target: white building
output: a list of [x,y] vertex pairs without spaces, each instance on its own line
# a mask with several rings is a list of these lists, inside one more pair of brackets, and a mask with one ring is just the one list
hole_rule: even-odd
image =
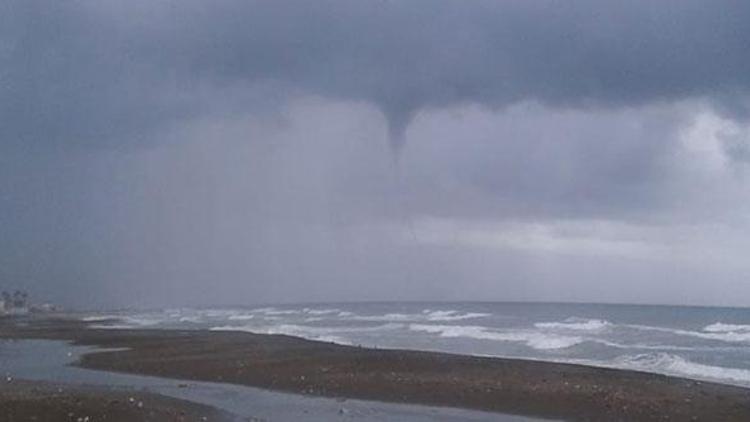
[[27,298],[27,294],[17,291],[12,297],[8,294],[3,294],[0,298],[0,316],[5,316],[9,315],[13,316],[20,315],[25,315],[29,313]]
[[22,307],[16,307],[14,306],[5,312],[5,314],[14,315],[27,315],[29,312],[28,308],[24,306]]

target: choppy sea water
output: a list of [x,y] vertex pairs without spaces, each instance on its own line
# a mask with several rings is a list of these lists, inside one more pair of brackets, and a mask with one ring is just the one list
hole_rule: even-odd
[[[135,311],[89,315],[85,318],[101,328],[163,328],[204,329],[292,335],[317,340],[373,347],[427,350],[476,355],[511,357],[640,370],[750,387],[750,309],[734,308],[593,304],[507,303],[411,303],[351,303],[290,305],[201,309],[185,308],[143,312]],[[105,318],[119,318],[118,323],[106,323]]]

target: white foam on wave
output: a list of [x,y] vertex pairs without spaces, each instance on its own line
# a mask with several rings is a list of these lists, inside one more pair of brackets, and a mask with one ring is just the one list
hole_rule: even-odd
[[389,313],[381,315],[349,315],[351,319],[365,321],[380,321],[403,322],[413,321],[418,322],[422,321],[443,322],[456,321],[470,319],[489,317],[492,314],[471,312],[467,313],[463,313],[453,310],[434,310],[426,309],[419,313],[413,313],[409,314],[399,313]]
[[303,312],[312,315],[319,315],[338,314],[343,312],[339,309],[334,308],[328,309],[303,308]]
[[727,332],[746,331],[750,331],[750,325],[740,324],[729,324],[719,322],[708,325],[702,329],[703,331],[710,332]]
[[269,310],[264,313],[267,315],[277,316],[280,315],[292,315],[301,313],[300,311],[296,310]]
[[416,314],[387,313],[389,314],[367,316],[353,315],[350,319],[354,320],[363,321],[389,321],[393,322],[414,320]]
[[250,320],[255,318],[255,314],[234,314],[236,315],[231,315],[227,318],[228,320],[237,321],[245,321]]
[[260,314],[276,316],[281,315],[292,315],[301,314],[320,315],[339,314],[343,312],[337,308],[313,308],[307,307],[300,309],[281,309],[274,307],[265,307],[261,308],[257,308],[247,311],[252,314]]
[[189,323],[193,323],[197,324],[202,322],[202,318],[194,316],[181,316],[183,317],[179,317],[178,321],[181,322],[185,323],[185,322]]
[[697,363],[676,355],[665,353],[647,353],[645,354],[622,356],[614,360],[612,366],[620,368],[638,370],[668,374],[708,380],[736,383],[744,385],[750,384],[750,370],[746,369],[715,366]]
[[242,312],[241,311],[230,309],[208,309],[204,310],[196,311],[201,317],[212,318],[229,318]]
[[[107,329],[134,329],[157,326],[167,321],[164,317],[145,315],[138,315],[134,316],[109,316],[105,319],[112,319],[111,323],[94,324],[89,326],[90,328]],[[98,320],[103,322],[106,320]]]
[[249,312],[254,313],[264,313],[268,311],[272,311],[276,310],[276,308],[270,307],[264,307],[262,308],[255,308],[250,310]]
[[122,316],[118,315],[91,315],[93,316],[88,316],[81,318],[81,321],[88,322],[95,322],[111,320],[116,320],[122,318]]
[[138,328],[137,326],[122,324],[93,324],[88,326],[89,328],[94,329],[109,329],[113,330],[122,329],[131,329]]
[[[588,319],[572,317],[558,322],[541,322],[533,324],[536,328],[546,330],[601,332],[610,329],[620,327],[671,334],[732,343],[750,343],[750,325],[736,324],[729,324],[718,322],[705,326],[702,331],[695,331],[691,330],[656,326],[630,324],[616,325],[606,320],[600,319]],[[680,349],[679,347],[665,346],[635,345],[623,345],[590,339],[600,343],[610,345],[614,347],[620,346],[649,349],[649,348]],[[693,349],[688,347],[684,350]]]
[[477,326],[440,325],[426,324],[410,324],[409,329],[413,331],[420,331],[438,335],[445,338],[468,338],[481,340],[521,342],[534,349],[541,350],[546,350],[565,349],[581,343],[586,340],[577,336],[567,336],[543,333],[527,330],[515,330],[501,331],[493,330],[487,327]]
[[718,340],[720,341],[734,343],[746,343],[750,342],[750,332],[735,332],[713,333],[707,333],[705,334],[701,333],[687,332],[686,335],[690,335],[706,339]]
[[270,316],[291,315],[298,314],[302,313],[302,310],[288,309],[281,309],[273,307],[265,307],[261,308],[257,308],[253,309],[247,312],[254,314],[261,314]]
[[682,351],[702,351],[706,352],[729,351],[738,350],[737,346],[722,347],[710,346],[683,346],[663,344],[655,344],[633,343],[628,344],[597,338],[588,338],[586,341],[603,345],[614,348],[626,350],[643,350],[666,351],[673,351],[677,352]]
[[626,325],[626,327],[649,331],[654,331],[668,333],[683,336],[687,336],[709,340],[713,340],[731,343],[746,343],[750,342],[750,331],[741,330],[737,331],[727,331],[715,330],[714,332],[704,331],[695,331],[662,327],[639,325]]
[[608,321],[600,319],[589,319],[572,317],[560,322],[541,322],[533,324],[536,328],[545,329],[569,330],[582,331],[601,331],[613,325]]
[[481,318],[490,316],[492,314],[484,313],[479,313],[475,312],[463,313],[453,310],[442,311],[438,310],[439,311],[424,310],[422,315],[425,315],[426,319],[430,321],[455,321],[468,319]]

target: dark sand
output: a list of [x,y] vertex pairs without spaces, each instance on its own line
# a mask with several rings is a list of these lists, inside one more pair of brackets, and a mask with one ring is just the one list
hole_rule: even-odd
[[17,380],[0,382],[0,421],[14,422],[18,421],[61,422],[65,421],[98,422],[102,421],[117,422],[151,421],[155,422],[178,421],[191,422],[215,421],[226,422],[232,420],[231,416],[221,413],[212,408],[184,401],[139,391],[132,392],[95,387],[84,387]]
[[21,338],[66,339],[81,344],[130,350],[91,353],[83,357],[79,365],[88,368],[196,380],[223,382],[308,394],[449,406],[570,420],[627,421],[675,420],[682,421],[750,421],[750,389],[639,372],[512,359],[486,358],[417,351],[381,350],[344,346],[279,335],[259,335],[247,333],[176,330],[89,330],[83,322],[45,319],[29,321],[27,326],[0,323],[0,337]]

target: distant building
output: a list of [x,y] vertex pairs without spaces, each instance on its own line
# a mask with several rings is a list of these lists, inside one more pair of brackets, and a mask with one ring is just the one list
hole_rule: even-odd
[[29,313],[29,309],[26,307],[18,307],[14,306],[9,309],[6,313],[7,315],[18,316],[22,315],[26,315]]
[[0,315],[25,315],[29,313],[28,302],[28,295],[25,291],[16,290],[12,295],[6,291],[3,291],[0,295]]

